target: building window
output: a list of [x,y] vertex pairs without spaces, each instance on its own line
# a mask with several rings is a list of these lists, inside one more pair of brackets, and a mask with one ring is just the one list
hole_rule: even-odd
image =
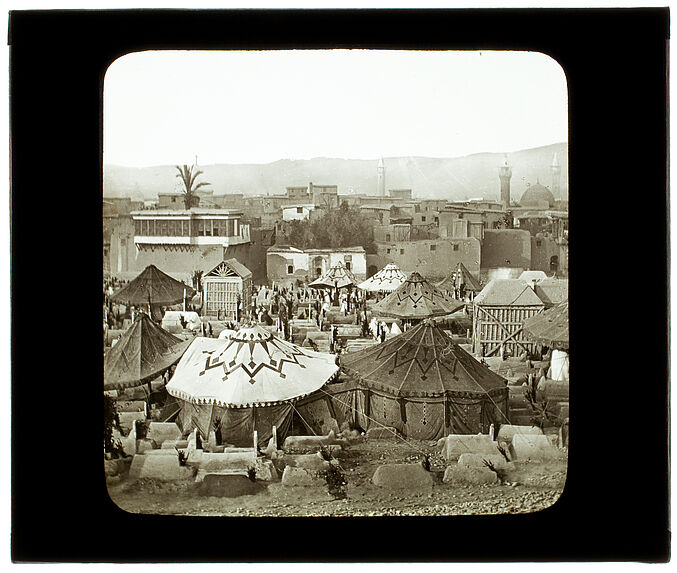
[[459,245],[457,244],[453,244],[453,251],[458,251],[459,249]]
[[174,203],[176,202],[176,197],[171,197],[171,202]]
[[347,262],[345,263],[346,269],[350,271],[351,269],[351,263],[349,262]]
[[436,251],[436,245],[432,244],[430,246],[430,251]]
[[390,254],[391,253],[391,249],[389,247],[386,252],[388,253],[386,254]]
[[538,239],[536,241],[536,246],[539,247],[542,245],[542,240]]
[[302,214],[303,212],[303,208],[301,207],[297,207],[296,210],[297,214]]
[[400,254],[403,255],[404,253],[404,249],[400,249]]
[[464,217],[464,213],[459,213],[458,216],[459,219],[463,219]]
[[426,216],[421,216],[421,220],[422,222],[426,222]]
[[287,274],[292,274],[294,273],[294,269],[293,265],[287,265]]

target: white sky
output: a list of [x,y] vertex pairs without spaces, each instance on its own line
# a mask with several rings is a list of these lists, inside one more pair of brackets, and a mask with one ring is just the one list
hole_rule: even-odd
[[129,54],[113,62],[106,75],[104,90],[104,163],[143,166],[192,162],[196,154],[200,164],[225,163],[266,163],[281,159],[306,159],[317,157],[369,159],[397,156],[455,157],[484,151],[507,152],[567,141],[566,79],[560,66],[546,55],[530,52],[434,52],[355,50],[245,52],[158,51]]

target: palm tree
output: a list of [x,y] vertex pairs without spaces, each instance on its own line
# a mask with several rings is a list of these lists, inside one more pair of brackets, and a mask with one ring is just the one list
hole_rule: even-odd
[[203,171],[197,169],[196,165],[192,166],[182,165],[184,166],[175,166],[178,171],[176,177],[180,179],[183,185],[184,201],[186,209],[189,209],[195,205],[196,196],[195,191],[202,187],[210,185],[208,182],[201,182],[195,185],[197,177],[203,174]]

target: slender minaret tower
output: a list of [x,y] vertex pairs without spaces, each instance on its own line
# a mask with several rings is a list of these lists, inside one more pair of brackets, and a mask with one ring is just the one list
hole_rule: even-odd
[[504,164],[499,167],[499,176],[501,184],[501,200],[504,204],[506,208],[510,208],[510,181],[512,174],[511,168],[508,164],[507,153],[504,160]]
[[385,190],[385,168],[382,156],[379,160],[377,170],[377,195],[383,197],[386,195]]
[[553,159],[551,166],[552,180],[552,192],[556,200],[561,200],[560,182],[561,168],[558,161],[557,153],[555,153]]

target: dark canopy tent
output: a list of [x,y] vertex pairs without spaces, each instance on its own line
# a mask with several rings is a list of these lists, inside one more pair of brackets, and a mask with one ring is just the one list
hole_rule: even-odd
[[569,330],[568,299],[543,312],[531,317],[524,321],[524,330],[528,338],[543,344],[559,350],[567,350],[569,346]]
[[113,294],[110,298],[113,302],[139,306],[146,305],[172,305],[183,301],[185,295],[189,301],[196,291],[191,287],[177,280],[166,274],[153,265],[150,265],[135,278],[126,285]]
[[508,390],[504,379],[476,360],[458,345],[431,320],[425,320],[407,331],[379,345],[341,356],[341,367],[349,376],[349,384],[328,387],[334,394],[338,408],[351,408],[352,422],[364,429],[381,425],[394,427],[404,435],[419,439],[437,439],[451,433],[470,434],[487,432],[490,424],[507,423]]
[[371,308],[376,315],[407,319],[420,319],[450,314],[462,308],[464,304],[448,296],[431,284],[418,273],[414,272],[393,292]]
[[116,345],[107,351],[104,355],[104,390],[120,390],[131,387],[138,386],[150,381],[178,362],[190,343],[190,340],[183,340],[171,334],[155,324],[145,313],[139,313],[134,323],[120,338]]
[[449,291],[453,291],[461,289],[477,293],[481,291],[482,287],[479,282],[462,263],[459,262],[456,269],[448,276],[436,285],[439,288]]

